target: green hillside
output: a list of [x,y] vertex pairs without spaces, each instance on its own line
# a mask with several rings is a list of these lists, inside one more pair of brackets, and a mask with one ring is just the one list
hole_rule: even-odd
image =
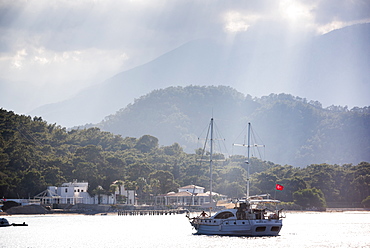
[[214,87],[187,86],[189,87],[171,87],[160,90],[156,90],[138,99],[132,104],[120,110],[114,115],[109,116],[102,122],[96,125],[103,130],[124,136],[139,137],[146,134],[152,135],[158,138],[161,145],[170,145],[176,142],[180,144],[186,152],[192,152],[200,146],[198,138],[211,116],[218,121],[220,131],[226,139],[226,143],[230,146],[234,143],[241,142],[238,138],[248,122],[252,123],[266,146],[266,159],[280,164],[288,164],[296,166],[305,166],[315,163],[329,163],[334,164],[357,163],[364,161],[370,161],[370,107],[348,109],[347,107],[335,106],[323,108],[319,102],[300,98],[285,94],[273,94],[259,98],[253,98],[249,95],[245,96],[234,89],[224,86]]
[[[144,135],[138,138],[125,137],[102,131],[98,128],[78,129],[69,131],[55,124],[47,124],[42,118],[16,115],[12,112],[0,109],[0,195],[5,198],[31,198],[49,185],[56,185],[76,179],[88,181],[90,186],[89,191],[92,195],[100,184],[108,192],[112,181],[123,180],[127,189],[135,189],[140,203],[151,203],[153,195],[176,191],[179,186],[194,184],[202,186],[208,190],[209,182],[209,166],[207,162],[199,162],[199,158],[208,159],[199,149],[194,153],[186,153],[177,142],[167,146],[159,146],[159,139],[150,135]],[[275,183],[285,186],[284,190],[277,193],[277,197],[283,201],[299,203],[303,208],[315,206],[353,206],[365,206],[369,200],[365,201],[370,194],[370,163],[364,162],[354,165],[313,164],[304,168],[295,167],[288,165],[283,166],[252,157],[251,161],[251,194],[269,193],[275,195]],[[215,191],[233,197],[242,197],[245,192],[246,170],[244,156],[238,155],[226,157],[222,154],[215,154],[215,160],[213,174]]]

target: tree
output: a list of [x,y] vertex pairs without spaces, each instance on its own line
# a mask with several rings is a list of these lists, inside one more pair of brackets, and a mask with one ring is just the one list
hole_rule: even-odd
[[44,169],[43,173],[46,185],[59,185],[66,181],[65,177],[63,176],[63,172],[61,171],[59,167],[53,166],[51,166]]
[[122,196],[122,194],[121,190],[123,185],[125,185],[125,182],[121,180],[117,180],[113,183],[118,187],[119,193],[117,197],[116,195],[116,202],[119,203],[123,203],[124,201],[124,196]]
[[90,145],[86,145],[88,146],[78,148],[75,153],[72,162],[75,168],[73,171],[73,177],[80,180],[84,180],[89,181],[90,185],[95,189],[98,185],[102,185],[107,188],[108,188],[111,182],[104,182],[106,177],[104,172],[103,174],[103,168],[107,168],[107,164],[102,152],[102,148],[100,146]]
[[246,193],[246,189],[245,184],[243,184],[236,182],[228,182],[226,183],[225,183],[220,186],[219,185],[220,192],[233,198],[240,198],[245,197]]
[[178,143],[174,143],[174,144],[170,146],[166,146],[162,148],[165,154],[171,156],[175,156],[173,155],[177,156],[181,154],[182,152],[183,154],[183,150],[182,148]]
[[146,189],[147,183],[145,178],[144,177],[140,177],[136,180],[137,184],[137,189],[138,199],[145,201],[146,199]]
[[293,193],[294,202],[299,205],[305,208],[324,208],[326,207],[326,203],[324,195],[320,189],[313,188],[311,189],[305,189],[297,191]]
[[116,184],[118,186],[119,194],[120,195],[122,195],[121,189],[121,185],[122,187],[124,185],[124,181],[120,180],[117,180],[113,183]]
[[151,189],[155,196],[158,195],[160,188],[160,181],[156,178],[152,178],[150,181],[150,185]]
[[137,162],[130,165],[129,168],[128,172],[129,178],[132,181],[134,181],[141,177],[147,178],[149,174],[153,171],[153,168],[149,164],[144,161],[140,161],[138,158]]
[[[133,190],[134,192],[134,197],[136,197],[137,183],[136,181],[132,181],[126,180],[125,183],[125,188],[127,193],[127,197],[129,197],[129,190]],[[136,203],[131,203],[134,204]],[[128,201],[127,203],[129,203]]]
[[111,184],[109,190],[110,194],[111,192],[114,197],[114,204],[118,203],[117,202],[116,192],[118,187],[118,185],[116,184]]
[[101,194],[104,194],[105,192],[105,191],[102,186],[99,185],[92,191],[93,195],[97,195],[98,197],[98,204],[102,203],[101,202]]
[[332,165],[326,164],[314,164],[307,167],[307,172],[309,172],[310,184],[311,188],[316,188],[321,190],[325,194],[325,198],[329,201],[337,201],[339,196],[339,192],[335,186],[335,181],[333,177],[335,176],[336,171],[336,167]]
[[364,199],[361,203],[362,203],[364,207],[369,208],[370,206],[370,196],[368,196],[368,197]]
[[34,168],[33,170],[26,172],[23,177],[21,181],[21,189],[23,189],[22,196],[25,197],[30,197],[35,195],[43,190],[44,190],[45,186],[46,186],[43,178],[40,171],[35,170]]
[[158,148],[158,138],[149,135],[145,135],[140,138],[139,139],[134,147],[144,153],[147,153],[154,149]]
[[176,189],[179,185],[175,183],[173,174],[172,173],[168,171],[159,170],[148,175],[150,180],[157,179],[160,183],[160,192],[163,193],[167,193],[171,191],[175,191]]

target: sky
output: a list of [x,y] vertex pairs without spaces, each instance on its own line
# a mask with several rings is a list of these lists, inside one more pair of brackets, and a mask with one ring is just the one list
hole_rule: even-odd
[[261,35],[270,32],[283,32],[287,43],[293,43],[303,39],[355,24],[370,22],[370,0],[237,0],[231,1],[215,0],[53,0],[0,0],[0,107],[20,113],[26,113],[42,105],[62,101],[74,95],[81,90],[92,85],[100,83],[118,73],[148,62],[190,41],[203,38],[209,38],[232,43],[236,36],[253,30],[260,30]]

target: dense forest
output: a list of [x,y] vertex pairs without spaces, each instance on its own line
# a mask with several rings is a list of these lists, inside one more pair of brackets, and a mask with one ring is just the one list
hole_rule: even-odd
[[[6,198],[31,198],[42,191],[49,185],[56,185],[76,179],[80,181],[84,180],[89,182],[89,190],[92,194],[99,185],[108,191],[113,181],[122,179],[128,189],[135,189],[140,203],[150,203],[153,195],[176,191],[179,186],[194,184],[209,188],[209,164],[199,160],[204,157],[201,146],[192,153],[186,153],[180,144],[176,143],[166,146],[161,146],[158,138],[147,134],[138,138],[115,135],[95,127],[83,129],[68,130],[55,124],[49,124],[40,118],[21,115],[0,108],[0,196]],[[301,168],[288,165],[282,165],[252,157],[250,161],[251,167],[251,194],[269,193],[288,204],[297,204],[304,208],[330,206],[345,206],[358,207],[370,203],[370,165],[367,161],[356,164],[313,164]],[[215,156],[213,175],[215,191],[232,197],[242,197],[245,193],[246,170],[245,155],[232,155],[228,157],[218,152]],[[285,186],[283,191],[275,191],[275,183]]]
[[211,116],[218,120],[219,128],[230,147],[232,143],[241,142],[238,138],[248,121],[258,128],[258,133],[267,149],[265,159],[277,163],[303,167],[315,163],[342,164],[352,163],[357,164],[363,161],[370,161],[370,107],[356,107],[352,108],[337,106],[322,107],[321,103],[285,94],[273,94],[259,98],[243,94],[230,87],[222,86],[189,86],[187,87],[171,87],[154,91],[138,99],[133,103],[120,110],[116,114],[109,116],[99,124],[86,126],[84,128],[93,126],[98,127],[102,130],[125,136],[138,138],[145,134],[149,134],[158,138],[161,145],[170,145],[176,142],[182,145],[185,152],[191,153],[199,147],[198,138]]

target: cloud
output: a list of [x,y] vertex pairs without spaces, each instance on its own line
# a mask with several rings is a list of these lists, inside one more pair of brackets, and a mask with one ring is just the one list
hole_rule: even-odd
[[322,25],[325,25],[334,21],[351,22],[355,22],[353,21],[360,20],[369,19],[370,15],[370,2],[365,0],[350,0],[352,1],[344,0],[321,0],[316,2],[316,7],[313,12],[315,16],[315,22],[316,22]]
[[[325,33],[337,28],[357,23],[370,21],[370,2],[361,0],[295,0],[252,0],[248,1],[240,0],[229,1],[219,0],[123,0],[119,1],[113,0],[40,0],[36,1],[16,0],[2,0],[0,4],[0,62],[1,77],[5,82],[24,82],[15,85],[27,84],[40,91],[33,93],[41,99],[38,104],[51,102],[55,99],[48,95],[58,95],[58,100],[65,98],[85,87],[100,82],[121,71],[126,70],[147,62],[189,41],[202,38],[212,38],[226,41],[237,36],[240,40],[244,34],[252,33],[261,39],[266,35],[270,34],[294,41],[315,33]],[[53,83],[61,93],[55,94],[52,87],[42,87]],[[30,106],[25,97],[24,104]],[[22,91],[24,87],[13,89]]]
[[243,15],[242,13],[234,11],[230,11],[230,12],[225,13],[225,26],[224,28],[226,32],[232,32],[230,33],[239,32],[244,32],[248,30],[248,28],[258,20],[259,16],[255,15]]

